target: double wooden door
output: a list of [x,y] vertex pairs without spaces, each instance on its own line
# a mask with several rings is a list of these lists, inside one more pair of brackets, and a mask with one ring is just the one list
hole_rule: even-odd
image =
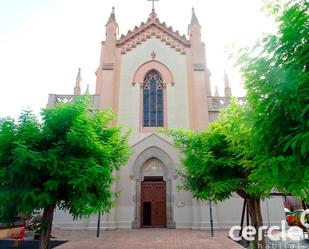
[[163,180],[162,182],[142,182],[141,187],[141,227],[166,227],[166,184]]

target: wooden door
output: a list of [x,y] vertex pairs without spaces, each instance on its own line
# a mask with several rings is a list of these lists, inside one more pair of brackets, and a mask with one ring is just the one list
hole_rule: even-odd
[[142,182],[141,197],[141,227],[166,227],[166,182]]

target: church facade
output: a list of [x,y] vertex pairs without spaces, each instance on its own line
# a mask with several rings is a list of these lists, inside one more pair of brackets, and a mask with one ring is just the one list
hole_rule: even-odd
[[[176,188],[180,181],[175,170],[181,165],[181,156],[179,151],[170,140],[158,131],[162,128],[181,128],[199,131],[207,129],[210,122],[216,119],[219,109],[227,105],[231,96],[231,90],[227,76],[225,76],[225,96],[219,97],[217,91],[212,97],[210,81],[210,72],[207,67],[205,45],[201,40],[201,27],[193,9],[191,21],[188,27],[188,36],[182,35],[159,20],[153,8],[147,20],[124,35],[117,37],[118,29],[114,8],[106,24],[106,38],[101,44],[100,64],[96,72],[96,86],[92,108],[98,109],[111,108],[115,111],[117,117],[116,122],[132,130],[129,141],[132,148],[132,153],[128,163],[115,173],[117,180],[112,187],[114,191],[121,192],[112,211],[103,216],[101,226],[106,229],[155,227],[201,229],[209,228],[209,203],[197,201],[190,193]],[[214,204],[213,209],[214,226],[218,229],[225,229],[239,224],[242,208],[242,199],[235,194],[228,200],[222,203]],[[67,212],[57,211],[54,220],[55,227],[70,229],[96,229],[97,216],[75,221]],[[275,210],[282,204],[281,198],[273,198],[263,203],[264,215],[268,215],[269,223],[279,223],[284,214]],[[59,102],[71,101],[75,96],[80,94],[81,75],[79,70],[73,95],[65,95],[49,94],[48,107],[52,107]]]

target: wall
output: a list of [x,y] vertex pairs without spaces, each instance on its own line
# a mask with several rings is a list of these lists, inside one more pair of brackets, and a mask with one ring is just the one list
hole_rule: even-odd
[[186,60],[186,56],[176,51],[175,49],[168,46],[156,38],[150,38],[132,50],[123,55],[121,59],[120,76],[119,101],[118,106],[118,122],[123,124],[128,128],[132,128],[131,142],[133,143],[146,136],[139,132],[140,112],[140,88],[139,84],[132,86],[133,77],[136,70],[144,63],[151,60],[151,52],[155,51],[157,60],[166,65],[170,70],[174,78],[175,86],[168,85],[167,90],[167,126],[175,128],[189,128],[188,102],[187,91],[187,81]]

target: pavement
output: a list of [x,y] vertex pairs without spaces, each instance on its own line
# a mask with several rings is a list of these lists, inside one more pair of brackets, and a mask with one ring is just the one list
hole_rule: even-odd
[[57,230],[53,230],[52,235],[56,237],[55,240],[69,241],[55,248],[56,249],[140,249],[138,248],[145,249],[243,249],[243,247],[231,240],[227,238],[228,231],[215,231],[215,237],[210,237],[210,231],[170,229],[144,229],[122,230],[100,231],[100,237],[96,238],[96,231],[82,230],[73,230],[68,231],[55,229]]

